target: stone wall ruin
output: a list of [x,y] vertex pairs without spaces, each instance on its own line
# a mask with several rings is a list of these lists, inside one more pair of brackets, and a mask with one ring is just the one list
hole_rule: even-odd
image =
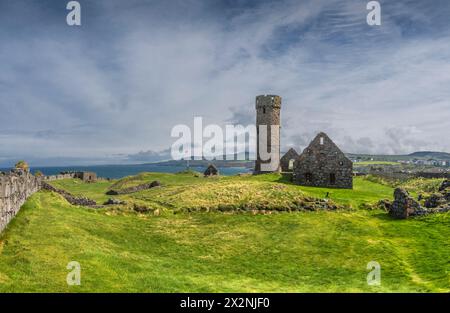
[[27,171],[15,169],[8,173],[0,173],[0,232],[2,232],[7,225],[18,212],[27,199],[41,188],[41,178],[36,177]]
[[[0,172],[0,233],[4,230],[9,223],[16,215],[19,211],[21,207],[31,195],[38,191],[46,184],[48,190],[49,189],[49,185],[43,182],[64,179],[79,178],[88,181],[81,176],[80,176],[83,172],[66,172],[55,175],[36,177],[27,170],[19,169],[13,169],[8,173]],[[82,205],[96,205],[95,201],[85,198],[69,197],[65,197],[71,204]],[[94,173],[85,172],[92,178]],[[96,174],[94,179],[97,179]]]

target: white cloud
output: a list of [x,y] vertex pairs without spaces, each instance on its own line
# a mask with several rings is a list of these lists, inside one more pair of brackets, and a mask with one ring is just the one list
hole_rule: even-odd
[[[16,35],[0,32],[0,37],[9,44],[0,46],[0,106],[0,157],[22,155],[99,158],[116,154],[134,154],[138,151],[161,151],[171,146],[170,129],[177,124],[192,124],[194,116],[203,116],[206,123],[223,124],[230,120],[250,121],[256,94],[276,93],[282,96],[283,146],[302,145],[319,130],[326,131],[345,151],[372,153],[407,153],[416,150],[450,150],[450,142],[441,139],[450,126],[449,100],[450,96],[450,51],[448,31],[431,29],[429,21],[448,6],[429,11],[415,10],[411,3],[391,4],[383,10],[383,26],[378,28],[371,28],[365,24],[365,3],[357,0],[344,3],[337,1],[303,1],[267,2],[256,6],[218,9],[209,2],[194,1],[162,2],[146,5],[141,1],[123,2],[98,2],[87,7],[97,14],[87,15],[80,29],[74,30],[54,19],[47,25],[38,22],[40,31],[23,30]],[[405,20],[416,24],[418,35],[406,34]],[[44,14],[42,8],[35,6],[36,14]],[[10,15],[19,13],[11,9]]]

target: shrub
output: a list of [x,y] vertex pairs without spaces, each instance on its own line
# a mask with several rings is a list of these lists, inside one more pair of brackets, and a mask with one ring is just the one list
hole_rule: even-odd
[[363,179],[367,181],[380,184],[394,188],[400,185],[400,181],[396,179],[392,178],[382,177],[370,174],[363,177]]
[[409,192],[424,192],[429,193],[438,192],[439,188],[442,183],[443,179],[434,179],[418,178],[414,178],[416,179],[412,179],[405,183],[401,186]]
[[15,165],[15,167],[16,169],[29,170],[29,166],[28,163],[23,160],[18,161]]

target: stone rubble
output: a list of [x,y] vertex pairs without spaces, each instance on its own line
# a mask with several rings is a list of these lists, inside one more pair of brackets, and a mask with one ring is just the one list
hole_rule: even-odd
[[425,200],[425,206],[421,206],[419,202],[413,199],[406,190],[400,188],[396,188],[394,192],[394,200],[390,206],[389,211],[389,215],[394,218],[401,219],[405,219],[411,216],[420,216],[435,213],[441,213],[450,211],[450,203],[443,195],[435,194],[431,195],[428,199]]
[[126,204],[126,202],[122,200],[113,198],[109,198],[104,204],[105,205],[119,205]]
[[152,188],[161,186],[161,184],[159,181],[155,180],[150,183],[147,183],[136,186],[116,190],[112,189],[107,191],[106,194],[109,195],[118,195],[134,193],[140,191],[150,189]]

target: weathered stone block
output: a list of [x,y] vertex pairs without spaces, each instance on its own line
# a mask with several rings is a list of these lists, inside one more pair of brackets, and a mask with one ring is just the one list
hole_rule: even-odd
[[415,215],[416,211],[423,211],[420,206],[420,204],[411,197],[406,190],[400,188],[396,188],[394,192],[394,201],[390,208],[389,214],[394,218],[401,219],[405,219],[412,215]]

